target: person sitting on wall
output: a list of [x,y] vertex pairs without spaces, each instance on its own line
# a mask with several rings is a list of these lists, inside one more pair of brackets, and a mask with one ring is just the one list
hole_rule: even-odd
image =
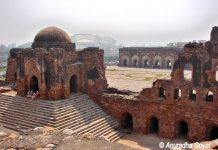
[[32,96],[31,91],[30,90],[27,94],[27,98],[31,98]]
[[36,98],[41,96],[40,95],[39,91],[38,90],[36,93]]
[[37,92],[32,95],[32,99],[36,99],[41,96],[40,95],[39,91],[38,90]]
[[33,93],[32,98],[33,99],[37,98],[36,97],[36,93]]

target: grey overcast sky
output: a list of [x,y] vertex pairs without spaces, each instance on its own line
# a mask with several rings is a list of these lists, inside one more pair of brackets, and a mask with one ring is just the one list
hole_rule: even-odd
[[163,45],[169,42],[180,41],[205,40],[209,40],[210,31],[213,26],[218,26],[218,0],[0,0],[0,43],[9,44],[7,43],[15,42],[18,44],[33,41],[35,34],[41,29],[48,26],[56,26],[62,28],[71,35],[79,33],[87,33],[105,36],[109,36],[115,38],[120,43],[125,43],[129,45],[143,44],[150,45]]

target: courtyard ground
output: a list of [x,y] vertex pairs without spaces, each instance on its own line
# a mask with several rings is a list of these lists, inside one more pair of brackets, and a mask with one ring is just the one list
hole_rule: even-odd
[[[157,69],[137,68],[125,67],[113,66],[107,66],[106,69],[106,76],[109,86],[109,87],[113,87],[122,90],[128,90],[136,92],[139,92],[143,89],[141,88],[146,88],[151,87],[153,82],[158,79],[170,79],[171,70],[169,69]],[[184,76],[188,81],[191,77],[191,71],[187,70],[185,70],[184,72]]]
[[155,69],[135,68],[125,67],[111,66],[107,66],[106,69],[106,76],[109,86],[109,87],[113,87],[122,90],[132,90],[130,91],[138,92],[142,90],[142,88],[149,87],[151,87],[153,82],[157,79],[170,79],[170,76],[171,70],[159,69]]
[[149,134],[145,135],[141,134],[134,133],[130,134],[125,134],[123,138],[117,141],[117,143],[123,144],[139,150],[162,150],[164,149],[159,147],[160,142],[164,142],[164,144],[171,143],[177,143],[175,144],[181,143],[183,143],[187,142],[183,139],[174,139],[174,140],[162,138],[157,136],[156,134]]

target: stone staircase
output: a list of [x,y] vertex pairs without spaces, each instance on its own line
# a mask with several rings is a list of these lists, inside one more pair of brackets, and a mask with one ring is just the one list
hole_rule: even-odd
[[55,101],[39,100],[33,100],[18,96],[11,96],[0,94],[0,124],[7,128],[21,132],[27,130],[37,127],[49,126],[57,128],[61,130],[66,129],[71,129],[77,134],[82,135],[90,133],[98,137],[103,137],[113,142],[117,140],[123,136],[116,130],[119,126],[118,122],[116,121],[101,108],[90,99],[88,95],[79,93],[72,95],[67,99]]

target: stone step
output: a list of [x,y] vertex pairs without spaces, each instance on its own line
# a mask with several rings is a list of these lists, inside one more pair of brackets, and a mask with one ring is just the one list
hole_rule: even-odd
[[29,130],[27,128],[25,129],[19,129],[17,128],[13,125],[6,124],[2,123],[2,126],[5,128],[13,130],[19,132],[23,132],[25,130]]
[[[42,110],[53,111],[55,110],[54,106],[56,105],[53,103],[52,103],[47,106],[42,104],[43,105],[35,105],[33,100],[22,100],[22,99],[18,101],[19,100],[15,100],[6,98],[0,98],[1,102],[5,102],[3,103],[8,104],[21,105],[27,107],[27,106],[30,107],[42,108]],[[40,102],[43,103],[44,103],[44,101]],[[22,103],[19,102],[22,101]],[[37,99],[36,101],[38,101]]]
[[110,140],[114,138],[115,137],[119,136],[119,132],[115,130],[106,135],[104,135],[104,137]]
[[83,115],[87,116],[85,115],[91,115],[88,113],[94,113],[94,112],[98,113],[101,112],[103,114],[108,115],[100,109],[95,109],[95,107],[91,108],[87,107],[82,108],[84,109],[76,110],[71,109],[73,110],[65,110],[67,111],[63,114],[62,114],[58,117],[56,116],[55,120],[61,121],[62,120],[67,118],[71,118],[75,116],[73,115],[85,116]]
[[74,133],[78,133],[80,131],[85,129],[89,126],[91,126],[91,125],[102,121],[104,118],[101,118],[97,120],[90,123],[91,124],[81,126],[81,127],[77,129],[69,128],[75,131],[74,132]]
[[[63,117],[63,115],[67,114],[67,112],[68,112],[72,111],[70,112],[74,111],[78,112],[87,111],[87,110],[95,108],[95,106],[91,104],[86,104],[88,105],[84,105],[79,108],[79,105],[78,107],[76,106],[71,106],[65,109],[64,109],[60,112],[55,115],[54,113],[54,116],[56,116],[56,119],[59,119]],[[98,108],[95,109],[100,110]]]
[[[116,132],[116,133],[110,137],[108,138],[111,142],[115,142],[124,136],[122,135],[117,131]],[[106,136],[106,138],[107,138],[107,137]]]
[[80,132],[77,133],[80,134],[85,134],[87,132],[91,133],[95,132],[99,132],[101,129],[102,128],[110,128],[110,124],[112,127],[115,127],[115,121],[114,123],[112,119],[111,121],[101,121],[100,123],[96,124],[93,125],[88,127],[88,128],[85,129],[80,131]]
[[79,100],[74,101],[76,100],[71,100],[71,102],[67,103],[67,104],[62,106],[59,108],[60,107],[55,107],[54,111],[55,110],[54,112],[58,111],[62,111],[60,110],[65,109],[71,106],[80,106],[85,105],[92,104],[96,106],[96,104],[91,100],[85,99],[87,100],[81,99],[77,99]]
[[0,94],[0,98],[2,99],[5,98],[11,101],[15,102],[19,101],[17,102],[22,101],[25,105],[25,103],[29,103],[30,102],[34,105],[44,106],[48,106],[53,102],[51,101],[39,100],[27,99],[26,97],[14,96],[16,97],[12,96],[8,96]]
[[[96,116],[92,116],[94,117],[89,121],[85,121],[84,119],[76,120],[72,121],[72,122],[64,126],[59,126],[58,128],[60,129],[69,128],[73,130],[75,130],[81,127],[82,126],[84,126],[93,122],[99,119],[101,119],[101,116],[100,118],[97,114]],[[106,116],[103,118],[108,119],[109,119],[109,116]]]
[[[55,127],[62,130],[67,128],[72,129],[75,133],[84,135],[88,132],[96,136],[101,136],[106,138],[112,141],[116,141],[122,136],[119,132],[115,130],[119,126],[118,122],[109,115],[91,99],[85,94],[73,94],[67,99],[55,101],[31,100],[32,99],[27,100],[26,98],[17,96],[16,97],[4,95],[0,94],[0,122],[7,128],[18,131],[22,131],[38,127],[48,126]],[[16,127],[19,126],[19,128]]]
[[53,112],[55,116],[59,115],[60,113],[65,112],[65,111],[73,108],[77,110],[82,108],[85,107],[89,106],[93,106],[93,107],[97,105],[90,101],[85,102],[87,103],[82,102],[82,99],[81,101],[73,102],[71,102],[71,103],[67,105],[62,107],[63,108],[55,108]]
[[36,117],[24,115],[10,112],[11,113],[7,113],[3,114],[5,113],[0,113],[0,121],[6,118],[9,118],[14,120],[15,119],[19,119],[17,118],[27,121],[32,121],[29,123],[36,122],[41,124],[45,124],[46,123],[47,125],[54,126],[53,122],[50,120],[43,119],[39,117]]
[[[89,115],[82,117],[81,118],[81,114],[80,116],[78,113],[76,117],[65,118],[61,120],[57,120],[56,123],[57,127],[61,129],[61,128],[65,128],[65,126],[67,126],[73,122],[71,121],[78,123],[76,122],[81,123],[83,123],[80,121],[84,121],[88,122],[85,120],[90,120],[94,118],[102,116],[102,117],[107,116],[105,115],[103,116],[102,112],[100,111],[92,113],[90,112],[88,113]],[[89,118],[91,119],[88,119]]]
[[37,109],[37,112],[41,112],[47,114],[52,114],[51,111],[48,110],[48,108],[40,107],[28,106],[28,107],[21,104],[8,104],[0,100],[0,106],[4,106],[8,108],[13,108],[11,109],[16,108],[18,108],[29,111],[29,110],[32,111],[36,111]]
[[[31,129],[32,129],[36,126],[32,126],[27,123],[28,124],[24,123],[26,124],[19,122],[9,119],[3,119],[5,120],[1,120],[1,123],[12,126],[14,128],[11,130],[19,131]],[[19,129],[16,127],[19,126]]]
[[[47,107],[46,109],[45,107],[43,112],[43,107],[38,108],[34,107],[31,106],[30,108],[29,106],[27,110],[30,110],[44,113],[45,112],[47,114],[51,113],[51,111],[50,113],[48,109],[47,111]],[[9,105],[8,107],[12,108],[13,107],[20,108],[21,109],[25,109],[26,107],[22,105],[18,105],[20,104],[16,105]],[[4,105],[2,106],[7,106],[7,104],[0,101],[0,104]],[[52,113],[51,115],[53,115]]]
[[95,127],[99,125],[100,125],[100,124],[105,122],[105,118],[99,118],[98,120],[94,121],[89,124],[86,125],[82,127],[77,130],[75,130],[77,134],[82,134],[84,131],[85,129],[86,131],[93,128],[93,125]]
[[91,133],[94,135],[97,136],[102,136],[106,135],[110,132],[114,131],[115,129],[116,128],[120,125],[116,122],[113,123],[115,124],[109,124],[109,126],[105,126],[100,128],[97,130]]
[[[7,113],[14,112],[14,113],[17,112],[17,114],[28,114],[29,116],[40,117],[43,119],[55,120],[56,119],[52,116],[47,114],[41,113],[40,113],[37,111],[32,112],[34,111],[28,111],[28,109],[24,109],[17,107],[18,108],[11,107],[13,108],[9,107],[4,107],[0,106],[0,113]],[[6,115],[8,114],[4,114]]]
[[36,127],[43,126],[47,125],[45,126],[49,126],[53,127],[53,125],[46,122],[43,122],[32,119],[27,118],[23,117],[21,117],[17,115],[16,117],[12,116],[8,116],[1,119],[0,122],[6,123],[8,122],[12,122],[18,124],[16,125],[21,125],[25,127],[31,128]]
[[51,115],[49,111],[42,111],[39,109],[28,107],[19,106],[15,107],[17,106],[11,106],[13,105],[8,106],[4,104],[3,105],[0,101],[0,109],[1,109],[0,111],[4,111],[3,110],[8,112],[10,109],[10,111],[12,110],[16,110],[20,112],[23,112],[24,110],[28,113],[34,116],[36,114],[44,116],[46,119],[46,117],[49,118],[54,118],[52,114]]
[[[0,95],[0,99],[2,99],[6,98],[6,101],[10,100],[11,101],[16,102],[20,102],[21,99],[22,103],[23,104],[27,104],[25,103],[29,104],[41,106],[50,108],[51,105],[56,104],[57,104],[57,107],[59,103],[64,103],[61,101],[69,101],[69,99],[63,100],[54,101],[44,100],[37,100],[27,99],[24,97],[17,96],[13,97],[14,96],[8,96],[1,94]],[[76,97],[71,97],[71,99],[84,98],[79,96],[78,96]],[[86,97],[88,96],[83,96]]]

